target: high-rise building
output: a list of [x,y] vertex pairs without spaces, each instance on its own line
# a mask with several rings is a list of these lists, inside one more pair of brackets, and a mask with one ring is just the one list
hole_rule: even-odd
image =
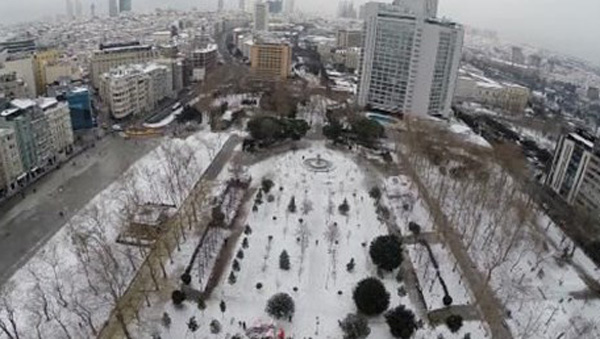
[[66,14],[68,19],[73,19],[74,17],[74,9],[72,0],[66,0]]
[[36,90],[37,95],[41,95],[45,93],[47,85],[46,70],[47,65],[55,63],[58,61],[59,55],[58,51],[54,49],[46,49],[48,50],[39,51],[35,52],[33,57],[34,73],[35,78]]
[[247,11],[246,10],[246,4],[245,0],[239,0],[238,5],[238,10],[239,10],[243,12]]
[[525,56],[523,52],[523,49],[520,47],[513,46],[512,49],[512,53],[511,60],[513,64],[517,64],[521,65],[525,64]]
[[95,10],[95,5],[93,2],[90,7],[90,14],[93,19],[96,15]]
[[78,18],[82,18],[83,16],[83,12],[81,0],[74,0],[75,10],[75,16]]
[[292,55],[291,48],[289,45],[281,43],[257,43],[251,46],[250,53],[251,71],[253,75],[261,79],[272,80],[282,80],[287,78],[291,71],[291,59]]
[[122,12],[130,12],[132,9],[132,0],[119,0],[119,11]]
[[284,11],[286,14],[290,14],[293,13],[294,9],[294,0],[284,0]]
[[147,45],[142,45],[138,42],[132,42],[130,43],[125,43],[100,45],[99,50],[95,51],[92,56],[90,62],[90,74],[93,86],[98,88],[100,75],[107,72],[112,68],[122,65],[141,63],[146,63],[158,57],[158,51]]
[[547,185],[568,203],[587,211],[595,217],[600,217],[600,146],[597,140],[591,135],[583,131],[579,131],[561,136],[556,147],[551,169],[546,181]]
[[72,146],[74,141],[72,125],[69,108],[66,102],[60,102],[54,98],[41,98],[36,102],[42,111],[47,121],[47,125],[49,130],[49,142],[52,154],[55,156],[66,153]]
[[224,0],[218,0],[217,6],[217,10],[218,12],[222,12],[224,8]]
[[268,31],[268,8],[267,4],[261,1],[257,1],[254,7],[254,30],[259,31]]
[[34,69],[34,60],[32,55],[28,54],[13,54],[15,55],[10,55],[4,63],[4,69],[8,71],[14,71],[18,77],[24,81],[26,85],[27,97],[34,98],[38,96],[37,88],[36,83],[36,78]]
[[338,17],[343,18],[355,19],[357,16],[356,10],[355,10],[353,2],[348,0],[343,0],[339,2],[338,7]]
[[109,1],[108,5],[109,11],[109,15],[110,17],[114,17],[118,15],[119,11],[117,0],[107,0]]
[[268,11],[270,13],[277,14],[282,12],[283,6],[283,0],[269,0],[267,1]]
[[423,115],[449,115],[462,49],[464,31],[462,25],[435,18],[437,0],[407,0],[402,2],[396,1],[392,4],[371,2],[366,4],[365,9],[364,37],[358,96],[358,103],[363,106],[367,106],[391,113]]
[[14,130],[10,128],[0,128],[0,197],[17,188],[17,183],[18,179],[22,174],[24,172],[20,156],[16,135]]

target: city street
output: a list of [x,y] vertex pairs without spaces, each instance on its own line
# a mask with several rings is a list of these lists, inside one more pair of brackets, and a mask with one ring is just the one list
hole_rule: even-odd
[[91,199],[116,179],[136,161],[157,145],[157,140],[128,140],[111,135],[96,143],[96,147],[87,150],[27,189],[25,199],[18,195],[4,203],[0,208],[0,287],[23,264],[79,210]]

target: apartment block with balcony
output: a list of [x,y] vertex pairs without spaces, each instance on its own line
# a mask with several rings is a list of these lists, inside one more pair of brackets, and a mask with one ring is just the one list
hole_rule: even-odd
[[19,177],[24,173],[20,155],[15,131],[9,128],[0,128],[0,196],[2,196],[16,188]]
[[251,48],[250,52],[251,70],[252,73],[255,77],[266,80],[283,80],[289,77],[291,71],[292,55],[291,47],[289,45],[282,43],[255,43]]
[[600,218],[600,142],[593,136],[580,130],[574,133],[566,134],[560,137],[559,141],[556,148],[550,172],[547,178],[546,183],[555,193],[561,197],[568,203],[586,211],[596,218]]
[[108,72],[112,69],[119,66],[131,64],[140,64],[149,62],[159,57],[158,51],[147,45],[142,45],[138,42],[133,42],[129,43],[115,44],[100,45],[99,50],[95,51],[92,56],[90,62],[90,74],[93,86],[99,89],[101,75]]

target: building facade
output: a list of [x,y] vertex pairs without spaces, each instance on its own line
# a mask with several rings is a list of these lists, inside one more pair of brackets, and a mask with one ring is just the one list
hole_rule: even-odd
[[100,95],[102,99],[107,105],[112,115],[117,119],[121,119],[144,112],[148,112],[154,108],[159,101],[174,94],[172,86],[173,82],[171,70],[168,66],[153,63],[149,64],[140,64],[117,67],[106,73],[101,76]]
[[393,4],[367,3],[365,7],[365,15],[363,51],[361,56],[360,79],[358,91],[358,103],[363,106],[367,106],[387,112],[397,114],[434,115],[447,116],[450,112],[460,61],[464,32],[462,26],[455,23],[436,19],[437,1],[408,0],[401,3],[397,1]]
[[267,4],[261,1],[257,1],[254,6],[254,23],[253,27],[255,31],[268,31],[268,8]]
[[117,0],[108,0],[108,2],[109,16],[112,17],[118,16],[119,10]]
[[2,96],[11,100],[17,98],[24,98],[28,96],[28,90],[24,81],[18,77],[16,72],[0,69],[0,98]]
[[18,55],[10,55],[4,64],[4,69],[7,71],[11,71],[16,72],[17,76],[18,77],[23,80],[26,85],[27,93],[27,97],[31,98],[35,98],[38,94],[37,90],[36,79],[34,69],[34,65],[33,56],[29,54],[25,55],[22,54]]
[[340,29],[337,33],[337,47],[339,48],[362,47],[362,31],[358,30],[354,30]]
[[58,51],[53,49],[48,49],[50,50],[38,51],[33,55],[34,74],[36,86],[36,92],[38,96],[46,94],[46,87],[48,83],[46,75],[46,68],[48,64],[52,64],[57,62],[59,57]]
[[16,135],[14,130],[7,128],[0,128],[0,196],[1,196],[15,189],[19,178],[24,173],[19,151]]
[[119,12],[130,12],[132,9],[132,0],[119,0]]
[[288,78],[291,71],[292,53],[290,45],[279,43],[256,43],[251,46],[250,52],[251,72],[256,77],[267,80],[282,80]]
[[157,58],[159,53],[150,46],[138,44],[140,42],[132,42],[132,43],[101,45],[100,46],[99,50],[95,51],[90,62],[90,74],[93,86],[98,89],[100,75],[106,73],[111,69],[122,65],[146,63]]
[[96,124],[93,114],[92,109],[89,90],[85,87],[78,87],[72,89],[65,95],[69,108],[71,119],[72,129],[75,131],[93,128]]
[[66,102],[60,102],[53,98],[40,98],[38,101],[38,105],[47,119],[47,123],[50,134],[49,142],[52,148],[52,152],[55,157],[59,155],[65,154],[70,151],[74,142],[73,131],[70,113],[68,105]]
[[583,209],[595,217],[600,217],[600,144],[594,137],[581,131],[564,135],[560,138],[556,148],[550,172],[547,178],[546,184],[569,204]]
[[509,113],[523,113],[527,106],[532,92],[528,88],[515,84],[502,82],[498,82],[480,75],[460,70],[461,74],[458,79],[456,87],[455,96],[455,101],[470,101],[493,107],[499,108]]

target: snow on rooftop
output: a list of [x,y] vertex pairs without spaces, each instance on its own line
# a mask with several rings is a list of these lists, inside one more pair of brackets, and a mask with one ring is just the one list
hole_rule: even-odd
[[51,107],[55,105],[59,102],[55,99],[57,98],[44,97],[42,98],[40,98],[38,102],[39,107],[43,109],[44,110]]
[[591,141],[587,139],[576,133],[570,133],[569,135],[574,139],[582,143],[587,146],[587,147],[592,148],[594,147],[594,143]]
[[11,101],[11,103],[12,105],[19,109],[27,109],[27,108],[35,106],[36,104],[33,100],[29,99],[15,99]]

